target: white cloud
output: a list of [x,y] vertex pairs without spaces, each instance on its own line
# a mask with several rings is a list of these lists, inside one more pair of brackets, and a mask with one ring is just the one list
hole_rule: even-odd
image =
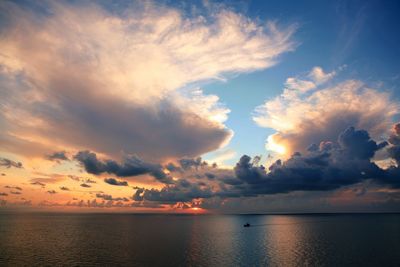
[[336,74],[336,71],[333,71],[329,73],[325,73],[323,69],[322,68],[317,66],[318,67],[314,67],[308,75],[308,76],[311,80],[315,82],[316,85],[319,85],[324,83],[328,81],[333,78]]
[[[360,81],[354,80],[347,80],[327,87],[316,87],[311,91],[305,92],[301,89],[291,88],[295,93],[289,94],[287,87],[282,94],[274,99],[267,101],[256,109],[253,119],[260,126],[275,129],[276,133],[268,137],[266,148],[271,149],[277,146],[284,147],[285,154],[289,155],[296,151],[304,151],[310,144],[328,140],[335,141],[340,132],[350,126],[367,130],[373,138],[380,139],[391,128],[393,116],[400,110],[398,104],[392,101],[388,93],[370,88]],[[322,84],[333,77],[334,73],[327,74],[321,69],[315,67],[309,76],[314,76],[313,81]]]

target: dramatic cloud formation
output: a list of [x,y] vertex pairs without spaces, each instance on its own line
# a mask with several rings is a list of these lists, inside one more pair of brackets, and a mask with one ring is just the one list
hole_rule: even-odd
[[[399,105],[390,94],[379,88],[373,88],[358,80],[338,80],[346,65],[329,72],[315,66],[307,73],[287,79],[282,94],[269,99],[254,112],[253,119],[258,125],[276,131],[267,138],[266,149],[282,155],[270,154],[267,165],[258,157],[235,154],[248,146],[248,153],[258,153],[263,148],[250,147],[264,131],[247,131],[248,108],[252,109],[255,98],[244,99],[256,83],[238,84],[245,89],[230,96],[221,93],[229,108],[215,95],[206,92],[216,92],[225,85],[201,87],[210,81],[224,81],[239,74],[269,68],[278,62],[280,56],[296,47],[293,37],[296,25],[279,26],[274,22],[251,19],[221,4],[199,3],[180,9],[175,5],[150,1],[127,3],[123,7],[105,2],[51,1],[0,1],[0,139],[1,193],[0,205],[76,208],[115,208],[187,210],[194,208],[235,210],[235,207],[291,206],[301,209],[313,207],[313,201],[343,203],[343,199],[356,199],[353,203],[375,200],[391,203],[388,207],[400,203],[400,123],[392,127],[394,115],[398,115]],[[225,125],[230,113],[230,107],[235,113],[228,126],[247,128],[237,134],[238,139],[227,146],[234,132]],[[227,160],[233,167],[224,165]]]
[[[299,191],[330,191],[368,181],[394,188],[398,188],[400,184],[399,168],[393,166],[386,170],[379,167],[371,161],[377,151],[385,148],[388,144],[387,142],[377,143],[371,139],[367,131],[363,130],[357,130],[353,127],[349,127],[337,137],[333,143],[324,141],[317,145],[310,146],[309,151],[304,154],[296,153],[286,161],[278,160],[267,169],[256,161],[252,161],[249,156],[242,156],[232,172],[227,169],[224,173],[214,174],[217,183],[209,182],[205,183],[190,181],[183,178],[159,190],[153,189],[138,188],[133,197],[134,201],[153,201],[162,203],[190,202],[196,199],[222,198],[253,197],[264,195],[288,193]],[[201,160],[196,160],[191,162],[190,166],[200,166]],[[202,175],[195,179],[206,179]],[[395,147],[391,146],[389,150]]]
[[399,110],[399,105],[390,99],[389,94],[369,88],[360,81],[350,80],[331,85],[320,87],[332,79],[336,73],[325,73],[321,68],[316,67],[307,75],[308,79],[304,80],[297,78],[288,78],[284,92],[280,96],[266,102],[257,108],[254,119],[258,125],[274,129],[278,132],[268,137],[266,148],[288,156],[295,151],[305,152],[310,143],[319,143],[323,141],[335,141],[339,133],[343,131],[350,125],[360,129],[365,129],[375,138],[379,138],[388,132],[392,124],[392,118]]
[[[281,29],[274,23],[259,24],[238,13],[220,7],[207,10],[207,14],[184,14],[181,10],[149,3],[135,3],[123,10],[107,10],[99,4],[92,3],[50,2],[32,3],[22,8],[16,3],[1,1],[0,6],[4,25],[1,29],[0,79],[2,86],[0,101],[2,130],[0,137],[0,144],[5,150],[26,155],[42,155],[55,150],[74,150],[89,149],[115,158],[120,156],[121,152],[138,154],[142,159],[158,161],[184,157],[192,157],[216,149],[228,141],[232,134],[223,124],[229,110],[219,103],[216,95],[204,95],[193,83],[212,79],[221,79],[225,74],[251,71],[266,68],[275,64],[282,53],[293,50],[294,44],[290,39],[296,27]],[[64,156],[60,154],[49,158],[59,158]]]

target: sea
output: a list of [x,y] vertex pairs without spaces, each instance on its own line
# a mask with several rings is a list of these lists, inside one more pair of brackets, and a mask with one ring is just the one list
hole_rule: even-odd
[[[0,213],[0,266],[400,266],[400,214],[306,214],[284,215],[195,215],[169,214],[61,213],[19,213]],[[251,227],[243,227],[248,222]]]

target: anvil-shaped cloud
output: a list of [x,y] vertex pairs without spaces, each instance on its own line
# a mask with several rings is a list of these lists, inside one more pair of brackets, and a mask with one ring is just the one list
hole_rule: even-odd
[[1,31],[0,76],[2,87],[0,99],[2,131],[0,135],[0,145],[7,150],[18,154],[38,156],[57,150],[91,150],[115,158],[124,153],[134,153],[145,159],[159,162],[168,159],[196,156],[220,147],[230,139],[232,132],[223,124],[229,110],[221,104],[216,95],[204,95],[196,83],[211,79],[223,79],[225,74],[251,71],[270,67],[276,63],[279,55],[295,48],[291,38],[295,27],[280,29],[272,21],[262,25],[228,9],[214,7],[205,14],[185,14],[180,10],[147,2],[134,4],[123,11],[105,9],[100,4],[90,3],[45,2],[22,7],[16,3],[2,2],[0,8],[4,22]]

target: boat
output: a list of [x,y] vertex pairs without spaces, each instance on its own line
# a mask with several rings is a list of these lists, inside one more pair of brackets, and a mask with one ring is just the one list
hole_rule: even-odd
[[246,227],[250,227],[250,225],[251,224],[247,223],[242,226]]

